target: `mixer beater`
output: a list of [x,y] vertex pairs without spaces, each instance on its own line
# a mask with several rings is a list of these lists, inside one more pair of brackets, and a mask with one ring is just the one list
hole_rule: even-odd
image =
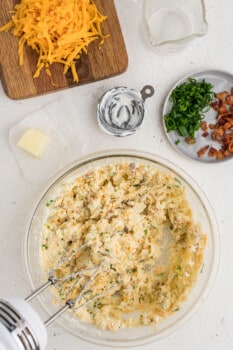
[[[6,297],[0,299],[0,350],[44,350],[47,343],[47,338],[46,327],[59,317],[67,310],[72,308],[79,309],[91,303],[96,299],[100,298],[107,293],[115,293],[119,287],[118,283],[112,285],[93,296],[91,286],[98,273],[103,271],[107,272],[107,267],[103,259],[98,265],[94,265],[90,267],[79,269],[71,274],[60,276],[60,270],[62,266],[75,259],[83,252],[90,248],[87,244],[83,244],[75,250],[70,251],[66,249],[56,265],[49,271],[47,281],[29,295],[24,300],[17,297]],[[51,285],[61,285],[69,280],[73,282],[66,294],[66,300],[64,304],[58,311],[43,322],[37,313],[28,303]],[[69,297],[78,285],[81,285],[81,290],[77,296],[70,298]],[[84,302],[81,301],[85,298]],[[90,297],[88,300],[88,294]]]

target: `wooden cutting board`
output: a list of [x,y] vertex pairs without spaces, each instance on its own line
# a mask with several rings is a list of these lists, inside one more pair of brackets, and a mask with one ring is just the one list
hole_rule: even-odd
[[[80,79],[78,84],[74,83],[70,70],[64,77],[63,72],[63,65],[55,63],[51,66],[52,78],[43,71],[39,77],[34,79],[33,74],[36,68],[37,56],[36,52],[25,46],[24,59],[24,65],[19,67],[18,48],[18,38],[14,36],[9,32],[4,32],[0,33],[0,76],[5,93],[12,99],[21,99],[75,86],[96,81],[114,76],[124,72],[127,68],[128,64],[128,60],[127,53],[119,21],[114,3],[114,0],[94,0],[100,12],[108,17],[106,21],[102,24],[102,30],[104,34],[109,33],[111,37],[104,40],[104,45],[99,45],[97,41],[92,43],[88,49],[88,54],[83,54],[81,58],[76,64],[77,71]],[[0,14],[0,26],[6,23],[10,20],[10,12],[19,0],[2,0]]]

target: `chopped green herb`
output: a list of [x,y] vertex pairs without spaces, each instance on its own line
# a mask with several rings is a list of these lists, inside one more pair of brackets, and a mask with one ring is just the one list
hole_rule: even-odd
[[42,247],[47,250],[48,249],[48,245],[46,244],[42,244]]
[[126,269],[126,271],[129,275],[130,274],[134,272],[137,272],[137,267],[135,267],[131,269]]
[[62,289],[60,289],[58,293],[59,293],[60,296],[64,296],[65,295],[65,291]]
[[102,305],[102,303],[100,301],[96,300],[93,305],[94,308],[96,308],[100,309]]
[[169,113],[164,116],[167,132],[178,131],[179,135],[184,137],[189,136],[194,137],[196,131],[199,130],[204,114],[210,107],[210,103],[213,99],[214,93],[212,90],[213,86],[209,83],[207,83],[204,79],[198,83],[194,78],[189,78],[187,81],[174,89],[171,94],[170,99],[173,105]]
[[175,142],[176,146],[177,145],[181,142],[180,141],[178,138]]
[[200,272],[201,273],[202,273],[204,268],[204,264],[203,264],[201,269]]
[[159,273],[156,275],[160,277],[164,276],[165,273],[163,272]]
[[55,201],[51,199],[50,199],[46,204],[47,208],[48,207]]
[[133,185],[135,188],[140,188],[141,187],[141,183],[140,183]]
[[139,303],[142,303],[140,302],[144,300],[144,299],[143,295],[140,295],[139,298]]
[[181,181],[179,179],[175,178],[173,179],[180,185],[181,185]]
[[148,230],[146,228],[144,231],[145,236],[146,235],[148,234]]

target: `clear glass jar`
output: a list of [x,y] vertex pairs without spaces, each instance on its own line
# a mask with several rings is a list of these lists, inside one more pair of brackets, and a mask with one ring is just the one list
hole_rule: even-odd
[[198,37],[204,36],[208,30],[208,26],[205,15],[205,6],[203,0],[144,0],[142,6],[143,24],[146,36],[148,38],[149,42],[155,50],[162,53],[175,52],[184,49],[189,42]]

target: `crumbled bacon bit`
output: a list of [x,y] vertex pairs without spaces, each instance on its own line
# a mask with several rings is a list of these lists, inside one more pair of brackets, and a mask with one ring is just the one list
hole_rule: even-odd
[[229,95],[228,95],[225,100],[227,105],[233,105],[233,94]]
[[219,161],[225,157],[233,156],[233,98],[233,86],[230,94],[226,91],[214,94],[217,99],[210,104],[213,109],[217,111],[217,120],[215,124],[210,124],[208,125],[212,132],[211,134],[212,140],[217,142],[222,145],[219,151],[212,147],[209,150],[208,155],[211,157],[216,157]]
[[214,110],[218,111],[219,101],[215,101],[210,104],[210,105]]
[[[206,154],[206,153],[209,148],[208,155],[210,157],[216,157],[217,160],[220,160],[226,157],[233,155],[233,86],[231,92],[223,91],[215,94],[216,99],[209,104],[217,113],[216,119],[216,123],[207,124],[207,122],[203,120],[201,123],[200,127],[203,132],[201,136],[206,137],[209,135],[208,129],[212,130],[211,131],[211,139],[221,145],[219,149],[214,148],[207,145],[201,148],[197,153],[198,157],[201,157]],[[191,138],[186,138],[186,143],[194,143]]]
[[217,160],[220,160],[224,158],[224,155],[222,150],[219,150],[217,153]]
[[200,126],[203,131],[207,131],[208,130],[208,126],[206,121],[202,121],[201,124],[201,126]]
[[132,173],[135,173],[136,171],[136,167],[135,163],[130,163],[130,169]]
[[86,179],[87,178],[91,178],[94,174],[94,172],[89,172],[85,174]]
[[224,129],[226,130],[231,129],[232,126],[230,122],[226,122],[223,126]]
[[208,156],[211,157],[216,157],[217,155],[217,151],[218,153],[217,149],[216,149],[212,147],[209,149]]
[[223,128],[221,127],[217,127],[219,128],[214,129],[212,133],[212,139],[215,141],[221,141],[223,137],[225,134],[225,132]]
[[198,157],[200,157],[204,156],[207,151],[209,147],[209,145],[207,145],[203,147],[197,152]]
[[226,121],[230,123],[232,127],[233,125],[233,115],[230,116],[229,114],[227,118],[226,116]]
[[222,114],[226,114],[228,111],[227,107],[224,101],[222,100],[220,100],[219,103],[218,109],[218,113]]
[[196,143],[196,139],[190,136],[188,136],[185,138],[185,142],[188,144],[195,144]]
[[215,97],[220,100],[224,100],[229,93],[226,91],[222,91],[224,92],[217,93],[216,92]]
[[230,142],[228,146],[229,151],[232,153],[233,153],[233,142]]
[[215,129],[216,125],[215,127],[215,124],[210,123],[209,126],[210,129]]
[[223,153],[224,157],[227,157],[231,155],[231,151],[230,153],[229,149],[225,150]]

